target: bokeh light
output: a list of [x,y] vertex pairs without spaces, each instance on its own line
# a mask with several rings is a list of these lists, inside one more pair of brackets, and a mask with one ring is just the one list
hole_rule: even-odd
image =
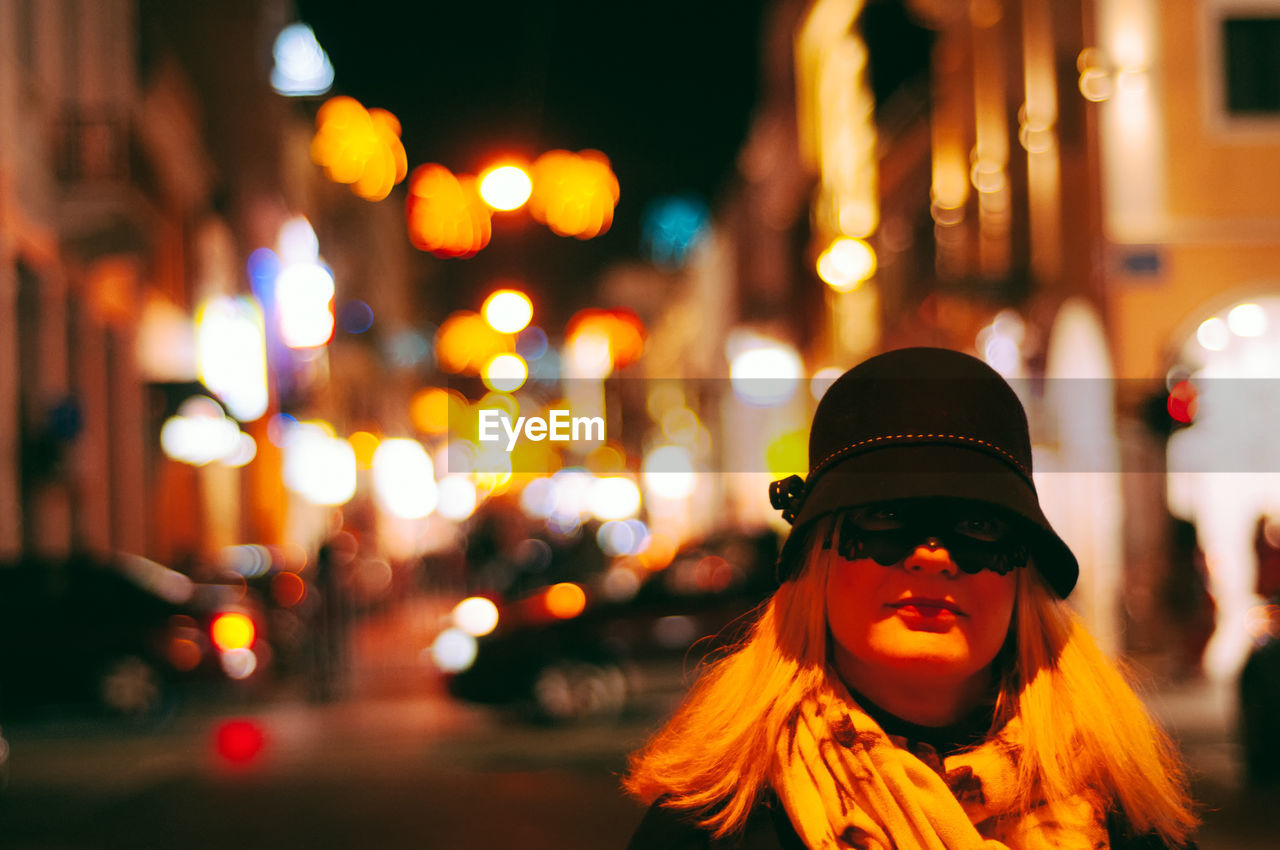
[[356,463],[357,469],[364,470],[371,469],[373,456],[380,442],[378,436],[368,431],[358,431],[350,435],[347,439],[352,448]]
[[548,347],[548,338],[546,332],[541,327],[527,327],[518,334],[516,341],[516,353],[520,354],[527,362],[537,361],[547,353]]
[[312,142],[311,153],[313,160],[324,168],[326,175],[335,182],[349,184],[357,195],[367,200],[376,201],[386,198],[394,186],[405,178],[407,171],[407,157],[400,139],[401,127],[397,118],[390,112],[376,108],[368,110],[352,97],[338,96],[327,101],[318,111],[316,119],[317,132]]
[[1262,337],[1266,332],[1268,323],[1266,311],[1261,305],[1254,303],[1243,303],[1232,308],[1227,317],[1227,324],[1232,333],[1241,337]]
[[198,375],[202,383],[218,396],[236,418],[243,422],[255,421],[265,413],[268,405],[268,385],[265,328],[262,310],[253,298],[218,296],[203,302],[196,313],[196,355]]
[[266,739],[264,732],[254,721],[237,719],[225,721],[216,727],[214,735],[214,750],[221,758],[235,765],[245,765],[255,760],[263,750]]
[[474,662],[478,649],[476,638],[454,626],[441,632],[430,646],[430,654],[436,665],[444,672],[455,673],[468,669]]
[[457,177],[445,167],[437,164],[427,164],[416,168],[410,178],[406,210],[408,233],[412,244],[418,249],[438,256],[463,258],[472,256],[488,244],[492,235],[491,210],[480,197],[473,177]]
[[864,240],[845,237],[839,237],[819,256],[817,263],[817,275],[834,290],[838,292],[847,292],[856,288],[875,273],[877,263],[874,250]]
[[435,435],[446,433],[449,429],[451,417],[457,416],[459,421],[467,406],[466,400],[459,392],[438,387],[427,387],[415,393],[410,402],[410,417],[415,427],[424,434]]
[[646,209],[642,225],[642,239],[649,257],[658,267],[677,268],[684,265],[690,253],[704,238],[709,225],[710,213],[705,203],[694,197],[664,197],[651,202]]
[[452,619],[457,628],[470,635],[477,637],[489,634],[497,627],[499,620],[499,610],[492,600],[478,595],[461,600],[452,610]]
[[[595,371],[602,370],[601,378],[612,369],[621,369],[638,360],[643,353],[647,330],[635,312],[626,308],[603,309],[588,308],[575,313],[566,326],[566,335],[570,356],[576,360],[597,364]],[[592,370],[585,370],[585,374],[590,374]]]
[[225,415],[221,406],[208,396],[196,395],[184,401],[174,416],[165,421],[161,429],[160,442],[162,450],[169,458],[200,467],[214,461],[232,457],[241,447],[239,425]]
[[439,366],[444,372],[475,374],[496,355],[508,352],[511,347],[511,339],[496,331],[479,315],[470,311],[459,311],[450,315],[437,331],[435,341],[436,358]]
[[766,464],[771,477],[776,480],[797,473],[802,476],[806,473],[808,464],[808,434],[804,431],[791,431],[778,436],[771,441],[766,448]]
[[630,478],[619,476],[609,476],[598,479],[591,485],[587,505],[592,515],[601,520],[615,520],[628,518],[637,514],[641,505],[641,497],[638,487]]
[[339,311],[338,324],[346,332],[352,334],[359,334],[367,332],[372,326],[374,321],[373,309],[365,302],[360,300],[352,300],[345,303]]
[[579,585],[569,582],[564,582],[553,585],[547,589],[543,597],[543,601],[547,611],[554,617],[561,619],[568,619],[578,616],[585,610],[586,600],[585,592]]
[[252,619],[241,612],[230,611],[219,614],[213,621],[210,628],[211,638],[215,646],[223,652],[247,648],[252,645],[256,636],[256,630]]
[[309,96],[323,94],[330,89],[334,81],[334,69],[329,58],[318,42],[311,28],[304,23],[296,22],[285,27],[278,35],[273,46],[274,65],[271,74],[271,85],[277,93],[287,96]]
[[477,486],[465,475],[453,474],[444,476],[438,483],[438,499],[437,512],[445,518],[458,522],[468,519],[474,512],[478,502]]
[[693,462],[687,449],[679,446],[668,445],[655,448],[646,455],[642,465],[642,477],[646,490],[652,495],[666,499],[681,499],[690,495],[695,487],[696,481],[693,469]]
[[306,594],[306,585],[302,578],[295,573],[287,571],[283,571],[276,574],[271,581],[271,594],[274,601],[283,608],[291,608],[302,602]]
[[532,303],[526,294],[517,290],[509,289],[499,289],[486,298],[481,311],[488,324],[498,332],[510,334],[518,333],[526,327],[532,318],[533,310]]
[[417,519],[428,515],[436,508],[438,495],[431,458],[419,442],[407,439],[391,439],[383,441],[375,453],[373,461],[374,488],[380,502],[391,515],[406,519]]
[[803,364],[798,352],[788,344],[746,332],[733,331],[726,347],[729,353],[731,386],[736,397],[751,405],[765,407],[781,405],[793,396],[802,378]]
[[332,337],[334,326],[332,304],[335,288],[333,276],[327,268],[314,262],[288,264],[277,277],[275,289],[276,307],[281,338],[288,347],[299,349],[324,346]]
[[1230,331],[1226,322],[1219,317],[1215,316],[1201,323],[1196,332],[1197,341],[1205,349],[1211,351],[1223,351],[1230,342]]
[[483,172],[479,178],[479,194],[490,207],[500,211],[509,211],[517,209],[525,204],[532,192],[532,184],[529,174],[519,167],[512,165],[504,165]]
[[543,154],[534,162],[531,171],[533,191],[529,201],[530,214],[538,221],[544,223],[557,235],[588,239],[606,232],[612,224],[614,209],[620,197],[619,183],[610,166],[608,158],[600,151],[586,150],[576,153],[563,150],[554,150]]
[[816,401],[820,401],[834,382],[844,373],[839,367],[827,367],[817,371],[813,376],[809,386],[811,397]]
[[297,423],[284,445],[283,479],[287,487],[316,505],[340,505],[350,500],[356,491],[356,456],[351,444],[347,440],[335,437],[331,425],[318,421]]
[[482,372],[482,380],[486,387],[493,391],[510,393],[520,388],[528,377],[528,366],[518,354],[504,353],[495,356],[486,364]]

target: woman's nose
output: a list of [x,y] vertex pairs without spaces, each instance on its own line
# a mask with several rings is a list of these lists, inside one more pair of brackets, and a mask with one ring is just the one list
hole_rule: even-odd
[[958,570],[948,551],[936,537],[930,537],[916,546],[908,555],[903,565],[908,571],[924,573],[936,573],[952,576],[956,575]]

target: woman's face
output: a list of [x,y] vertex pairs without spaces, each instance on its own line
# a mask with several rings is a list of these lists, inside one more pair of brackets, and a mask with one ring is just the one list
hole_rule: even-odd
[[1001,574],[986,568],[971,574],[959,569],[945,545],[931,537],[910,547],[898,562],[886,567],[854,548],[842,546],[848,557],[832,550],[826,592],[826,609],[829,628],[834,640],[837,665],[842,671],[854,667],[867,675],[883,674],[891,677],[903,674],[941,681],[968,681],[991,666],[1008,633],[1013,611],[1018,569]]

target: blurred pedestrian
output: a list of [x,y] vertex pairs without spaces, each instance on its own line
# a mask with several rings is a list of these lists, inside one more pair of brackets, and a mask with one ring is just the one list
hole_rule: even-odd
[[803,848],[1159,848],[1187,846],[1195,822],[1176,752],[1115,666],[1104,656],[1064,601],[1078,579],[1078,561],[1042,514],[1032,476],[1027,416],[1011,387],[983,362],[958,352],[913,347],[873,357],[836,380],[818,406],[811,431],[809,475],[773,483],[770,497],[793,527],[779,558],[780,585],[744,642],[710,666],[668,724],[632,757],[626,789],[651,806],[629,845],[634,848]]
[[1249,785],[1256,788],[1280,785],[1280,724],[1276,719],[1280,714],[1280,523],[1268,516],[1258,518],[1255,533],[1255,550],[1257,561],[1255,592],[1266,602],[1257,609],[1254,644],[1242,669],[1239,682],[1240,735],[1244,758],[1245,778]]

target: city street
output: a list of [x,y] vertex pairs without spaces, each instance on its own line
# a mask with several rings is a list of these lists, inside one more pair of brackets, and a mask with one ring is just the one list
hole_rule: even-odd
[[289,698],[234,717],[250,720],[262,733],[261,749],[249,763],[234,765],[216,751],[214,740],[225,715],[186,715],[157,733],[122,734],[111,727],[16,729],[11,734],[11,775],[0,812],[0,846],[37,848],[274,846],[279,847],[503,847],[515,842],[526,848],[617,846],[639,818],[639,809],[621,797],[615,776],[622,767],[621,753],[644,736],[642,722],[564,730],[531,728],[485,712],[457,707],[441,697],[420,695],[316,705]]
[[[0,846],[13,848],[280,847],[335,848],[603,848],[623,846],[642,813],[617,787],[625,756],[679,696],[680,670],[648,670],[648,692],[623,718],[566,728],[545,727],[451,701],[432,680],[382,666],[355,676],[352,689],[367,693],[327,704],[314,704],[285,688],[256,705],[190,708],[154,732],[126,731],[111,724],[43,724],[10,728],[10,775],[0,811]],[[1227,691],[1201,685],[1155,694],[1151,705],[1177,734],[1196,775],[1196,794],[1207,809],[1199,845],[1204,850],[1251,850],[1276,846],[1270,815],[1280,794],[1241,794],[1237,788],[1238,757],[1224,725],[1231,707]],[[215,745],[227,721],[249,721],[229,728],[261,732]],[[234,764],[225,752],[245,759]]]

